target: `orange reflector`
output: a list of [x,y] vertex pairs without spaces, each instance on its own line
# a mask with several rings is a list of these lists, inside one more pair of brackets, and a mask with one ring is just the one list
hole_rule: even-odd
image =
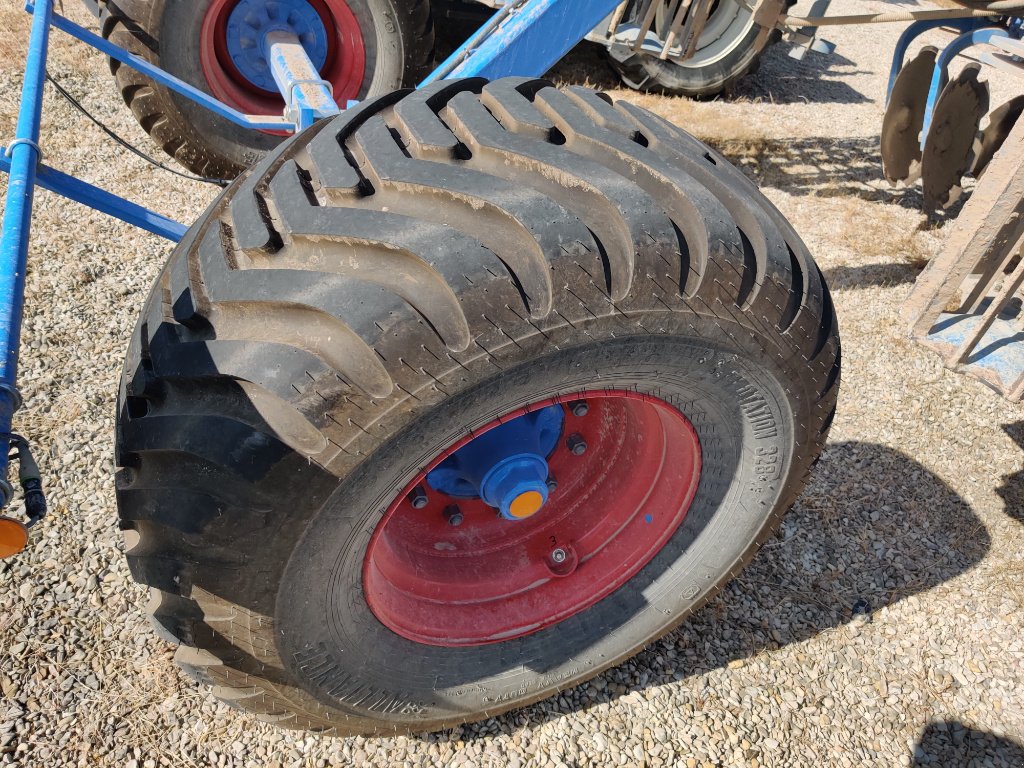
[[518,519],[523,519],[531,516],[541,509],[544,503],[543,496],[538,491],[527,491],[516,498],[510,505],[509,512],[512,516]]
[[28,532],[26,527],[18,521],[7,517],[0,517],[0,559],[7,558],[17,554],[24,549],[28,541]]

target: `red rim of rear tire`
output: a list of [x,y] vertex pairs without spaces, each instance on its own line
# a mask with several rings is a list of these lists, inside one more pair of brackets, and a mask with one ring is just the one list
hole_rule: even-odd
[[[556,397],[509,413],[443,450],[392,502],[370,540],[363,563],[363,588],[368,607],[386,627],[412,641],[442,647],[478,646],[521,637],[552,626],[590,607],[629,581],[663,548],[685,518],[697,490],[701,469],[700,439],[687,418],[664,400],[624,390],[601,390]],[[557,484],[543,510],[522,521],[505,520],[481,500],[454,499],[426,486],[426,473],[480,434],[538,408],[585,399],[589,409],[583,417],[566,410],[564,433],[577,433],[586,440],[587,452],[577,456],[567,449],[564,434],[547,462]],[[427,506],[415,509],[409,495],[418,486],[427,489]],[[456,504],[463,520],[453,527],[449,521],[452,504]]]
[[[206,12],[201,29],[200,61],[203,74],[212,94],[221,101],[247,114],[281,116],[285,103],[279,94],[262,89],[245,78],[230,59],[226,38],[227,21],[239,0],[212,0]],[[355,15],[344,0],[308,0],[320,16],[328,35],[328,53],[320,75],[332,84],[335,101],[342,105],[359,97],[366,69],[366,50],[362,31]]]

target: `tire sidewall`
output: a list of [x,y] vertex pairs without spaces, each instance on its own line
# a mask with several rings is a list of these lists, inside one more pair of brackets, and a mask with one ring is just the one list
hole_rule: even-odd
[[[345,0],[357,20],[362,31],[366,55],[366,68],[359,96],[363,100],[402,88],[406,67],[405,60],[408,48],[393,0]],[[160,45],[160,64],[162,68],[207,93],[211,92],[202,68],[200,51],[202,23],[212,0],[196,0],[196,2],[167,2],[154,4],[154,14],[159,13]],[[167,114],[181,113],[177,119],[184,122],[182,130],[199,135],[212,152],[242,167],[250,166],[287,137],[244,128],[218,116],[185,97],[168,91],[173,107]]]
[[[710,341],[667,336],[626,339],[561,347],[559,351],[506,372],[440,404],[387,442],[343,481],[306,530],[292,554],[279,589],[275,624],[279,653],[291,677],[319,701],[334,708],[415,729],[458,722],[485,711],[491,714],[520,706],[577,683],[622,660],[678,622],[732,574],[768,523],[786,484],[794,444],[793,421],[782,386],[762,366]],[[369,540],[395,496],[432,458],[466,432],[522,405],[595,387],[632,389],[668,401],[690,420],[702,443],[702,471],[697,494],[687,516],[662,550],[628,583],[592,607],[549,628],[511,641],[478,647],[446,648],[417,644],[392,633],[370,612],[362,592],[362,565]],[[763,413],[770,412],[773,429],[764,430]]]
[[778,35],[772,34],[766,43],[757,46],[757,38],[761,31],[760,26],[752,25],[732,50],[712,63],[699,67],[686,66],[669,61],[662,61],[651,55],[638,54],[632,57],[623,65],[615,64],[622,78],[629,87],[639,90],[664,90],[675,94],[697,97],[714,95],[727,88],[750,70],[766,48],[778,39]]

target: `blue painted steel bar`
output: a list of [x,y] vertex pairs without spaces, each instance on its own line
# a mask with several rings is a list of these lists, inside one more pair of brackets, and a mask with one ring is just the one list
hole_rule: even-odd
[[[15,382],[18,360],[28,246],[37,165],[40,159],[38,144],[50,25],[54,0],[43,0],[34,7],[15,138],[6,151],[10,158],[9,180],[0,236],[0,434],[10,434],[14,411],[21,405]],[[10,439],[0,436],[0,475],[5,495],[9,493],[6,477]]]
[[528,0],[517,7],[499,10],[495,18],[500,20],[495,30],[485,36],[474,35],[420,85],[426,85],[437,80],[479,76],[491,79],[512,75],[539,76],[546,72],[620,4],[620,0]]
[[921,134],[921,146],[923,150],[929,131],[935,104],[941,92],[948,80],[948,66],[954,57],[970,47],[986,43],[996,37],[1011,37],[1010,33],[1003,27],[987,27],[968,31],[960,35],[944,48],[937,56],[929,91]]
[[245,115],[139,57],[115,45],[86,29],[57,14],[53,14],[52,21],[53,26],[95,48],[110,57],[144,74],[153,80],[197,103],[212,112],[240,126],[255,130],[268,130],[291,131],[295,130],[295,125],[283,118]]
[[[147,231],[175,242],[179,241],[187,230],[187,226],[145,208],[95,186],[41,164],[37,168],[36,186],[40,187],[119,219]],[[10,173],[11,161],[3,154],[7,148],[0,147],[0,172]]]
[[337,115],[340,111],[334,98],[331,84],[320,77],[318,70],[307,54],[298,37],[291,31],[273,30],[265,36],[261,46],[269,64],[274,80],[286,103],[285,116],[302,130],[312,125],[316,120]]
[[919,20],[909,25],[900,36],[894,50],[887,87],[885,103],[888,103],[896,78],[901,70],[910,44],[918,37],[929,30],[942,27],[952,28],[965,32],[991,24],[991,18],[987,17],[979,18],[937,19]]

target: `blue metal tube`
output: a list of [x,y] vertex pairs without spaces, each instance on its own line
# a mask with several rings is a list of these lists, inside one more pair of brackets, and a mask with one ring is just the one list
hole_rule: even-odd
[[[186,226],[100,188],[51,168],[40,163],[37,168],[36,185],[174,242],[178,242],[184,235],[187,230]],[[11,161],[3,155],[5,148],[0,146],[0,172],[10,173]]]
[[[18,359],[28,245],[37,165],[40,159],[38,144],[47,53],[53,0],[41,0],[34,8],[15,139],[7,150],[10,157],[10,171],[0,238],[0,361],[0,434],[10,434],[14,410],[21,404],[15,385]],[[6,478],[10,439],[0,436],[0,479]]]
[[292,31],[274,30],[267,34],[262,43],[262,48],[271,70],[275,83],[285,99],[286,106],[285,115],[301,130],[310,127],[316,120],[337,115],[340,111],[334,99],[331,84],[321,78],[314,64],[310,59],[298,37]]
[[511,12],[498,11],[507,17],[497,26],[497,30],[482,40],[476,34],[462,46],[443,64],[421,84],[426,85],[436,80],[475,77],[494,79],[510,75],[531,76],[543,75],[620,4],[620,0],[530,0]]
[[905,59],[907,50],[912,42],[922,34],[932,29],[943,27],[950,27],[965,32],[987,25],[991,25],[991,17],[942,19],[919,20],[909,25],[900,36],[895,47],[886,92],[886,105],[888,103],[896,78],[901,70]]
[[986,28],[970,30],[960,35],[944,48],[937,57],[929,90],[921,135],[920,145],[923,150],[929,131],[935,105],[940,94],[948,80],[948,66],[955,56],[972,46],[988,43],[991,39],[999,37],[1011,37],[1010,33],[1006,29],[999,27],[986,27]]
[[222,117],[240,126],[255,130],[293,131],[296,125],[282,118],[245,115],[139,57],[115,45],[86,29],[57,14],[52,14],[52,25],[64,32],[84,42],[110,57],[146,75],[156,82],[180,94]]

